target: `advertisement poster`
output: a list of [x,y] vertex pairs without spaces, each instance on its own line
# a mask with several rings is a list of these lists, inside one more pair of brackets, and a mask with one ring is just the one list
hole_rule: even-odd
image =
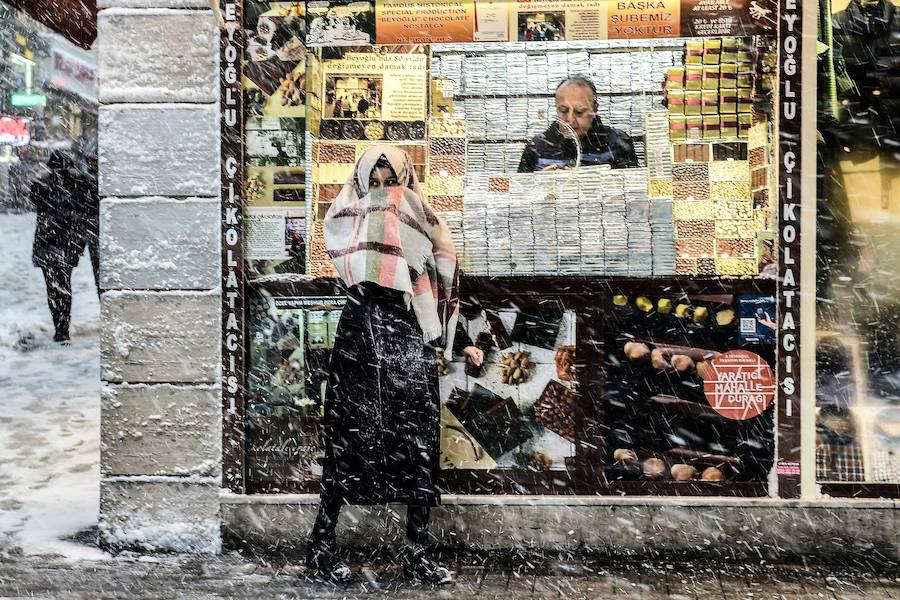
[[405,44],[428,43],[469,42],[475,40],[475,0],[458,0],[454,2],[421,0],[403,0],[395,1],[379,0],[376,4],[376,38],[378,44]]
[[21,117],[2,117],[0,120],[0,145],[22,146],[28,144],[31,138],[28,119]]
[[[284,247],[284,208],[290,207],[304,217],[305,186],[304,149],[306,128],[307,56],[303,41],[306,35],[305,2],[261,2],[247,3],[243,18],[247,44],[242,82],[244,93],[244,188],[247,205],[253,207],[279,206],[282,232],[275,236],[263,235],[268,230],[263,224],[268,222],[257,214],[247,219],[253,226],[253,243],[246,248],[253,259],[279,260],[291,272],[303,272],[303,260],[290,262]],[[281,238],[281,243],[269,245],[261,240]],[[278,263],[257,263],[266,265],[265,272]],[[260,269],[251,269],[252,273],[259,274]]]
[[474,41],[480,42],[491,41],[505,42],[510,40],[509,16],[510,10],[510,3],[506,0],[475,0],[475,26]]
[[411,121],[426,119],[428,82],[427,75],[427,56],[422,53],[373,53],[347,52],[342,58],[324,61],[325,78],[323,94],[324,102],[324,119],[366,119],[375,118],[387,121]]
[[682,0],[681,13],[681,36],[741,36],[757,34],[774,34],[777,30],[777,6],[774,0]]
[[300,3],[280,2],[249,4],[244,16],[244,27],[247,40],[246,61],[244,68],[244,83],[247,117],[286,117],[301,118],[305,116],[306,70],[306,50],[303,43],[306,29],[304,10]]
[[679,18],[681,6],[680,0],[639,0],[635,1],[612,1],[607,3],[608,9],[608,39],[631,39],[677,37],[681,34]]
[[282,485],[318,480],[321,476],[324,453],[320,437],[320,420],[322,412],[322,391],[327,373],[326,369],[336,328],[345,299],[341,297],[278,297],[260,295],[253,298],[250,305],[247,433],[247,462],[250,481],[258,485]]
[[368,45],[374,41],[374,9],[373,2],[367,1],[309,1],[307,5],[307,16],[308,24],[307,47],[335,47]]
[[510,29],[516,33],[516,41],[549,41],[607,39],[607,13],[609,2],[599,2],[586,0],[538,1],[518,0],[510,17]]
[[247,208],[245,216],[245,256],[249,264],[251,275],[264,275],[280,273],[305,273],[306,249],[308,236],[305,209]]

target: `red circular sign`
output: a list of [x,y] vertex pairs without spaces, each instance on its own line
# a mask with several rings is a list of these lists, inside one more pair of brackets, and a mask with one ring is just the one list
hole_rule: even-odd
[[775,380],[771,369],[764,359],[756,354],[745,350],[731,350],[718,356],[711,361],[711,372],[704,382],[704,390],[708,403],[720,414],[732,420],[745,420],[758,416],[772,403],[775,393]]

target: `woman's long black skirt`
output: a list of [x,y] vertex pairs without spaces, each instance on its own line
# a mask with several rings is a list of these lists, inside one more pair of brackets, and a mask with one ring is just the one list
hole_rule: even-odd
[[433,345],[425,343],[414,312],[405,308],[402,293],[372,284],[351,286],[338,327],[330,364],[329,380],[325,400],[325,458],[321,492],[331,498],[341,497],[349,504],[407,503],[433,506],[439,504],[438,473],[440,416],[436,351]]

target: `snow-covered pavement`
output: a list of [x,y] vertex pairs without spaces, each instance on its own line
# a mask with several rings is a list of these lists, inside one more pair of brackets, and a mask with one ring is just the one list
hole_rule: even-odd
[[73,558],[102,558],[105,553],[64,539],[96,524],[98,511],[100,391],[99,374],[99,306],[88,256],[83,256],[73,275],[72,344],[67,347],[52,343],[53,330],[42,274],[31,262],[31,247],[35,223],[34,214],[0,214],[0,315],[0,525],[0,555],[17,547],[30,554],[58,554]]

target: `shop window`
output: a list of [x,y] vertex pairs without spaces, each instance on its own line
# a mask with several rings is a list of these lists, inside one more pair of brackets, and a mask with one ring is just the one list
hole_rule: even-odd
[[816,411],[817,448],[816,453],[817,479],[831,495],[895,495],[900,478],[900,345],[897,338],[900,331],[900,259],[896,242],[900,229],[900,133],[900,88],[895,84],[900,67],[900,57],[894,41],[900,30],[900,11],[891,0],[819,2],[817,192],[817,319],[818,325]]
[[[244,145],[247,345],[245,439],[247,489],[252,492],[315,491],[321,469],[320,422],[334,332],[344,300],[324,244],[322,219],[363,152],[374,144],[391,144],[407,151],[429,203],[446,220],[456,239],[465,302],[459,333],[486,352],[485,366],[473,370],[458,359],[440,363],[442,470],[445,489],[462,493],[621,493],[766,495],[774,467],[777,185],[774,30],[746,20],[709,38],[678,28],[604,40],[585,17],[590,8],[514,13],[505,34],[480,21],[482,41],[372,45],[386,35],[373,3],[244,2]],[[504,3],[490,3],[507,15],[516,8]]]

